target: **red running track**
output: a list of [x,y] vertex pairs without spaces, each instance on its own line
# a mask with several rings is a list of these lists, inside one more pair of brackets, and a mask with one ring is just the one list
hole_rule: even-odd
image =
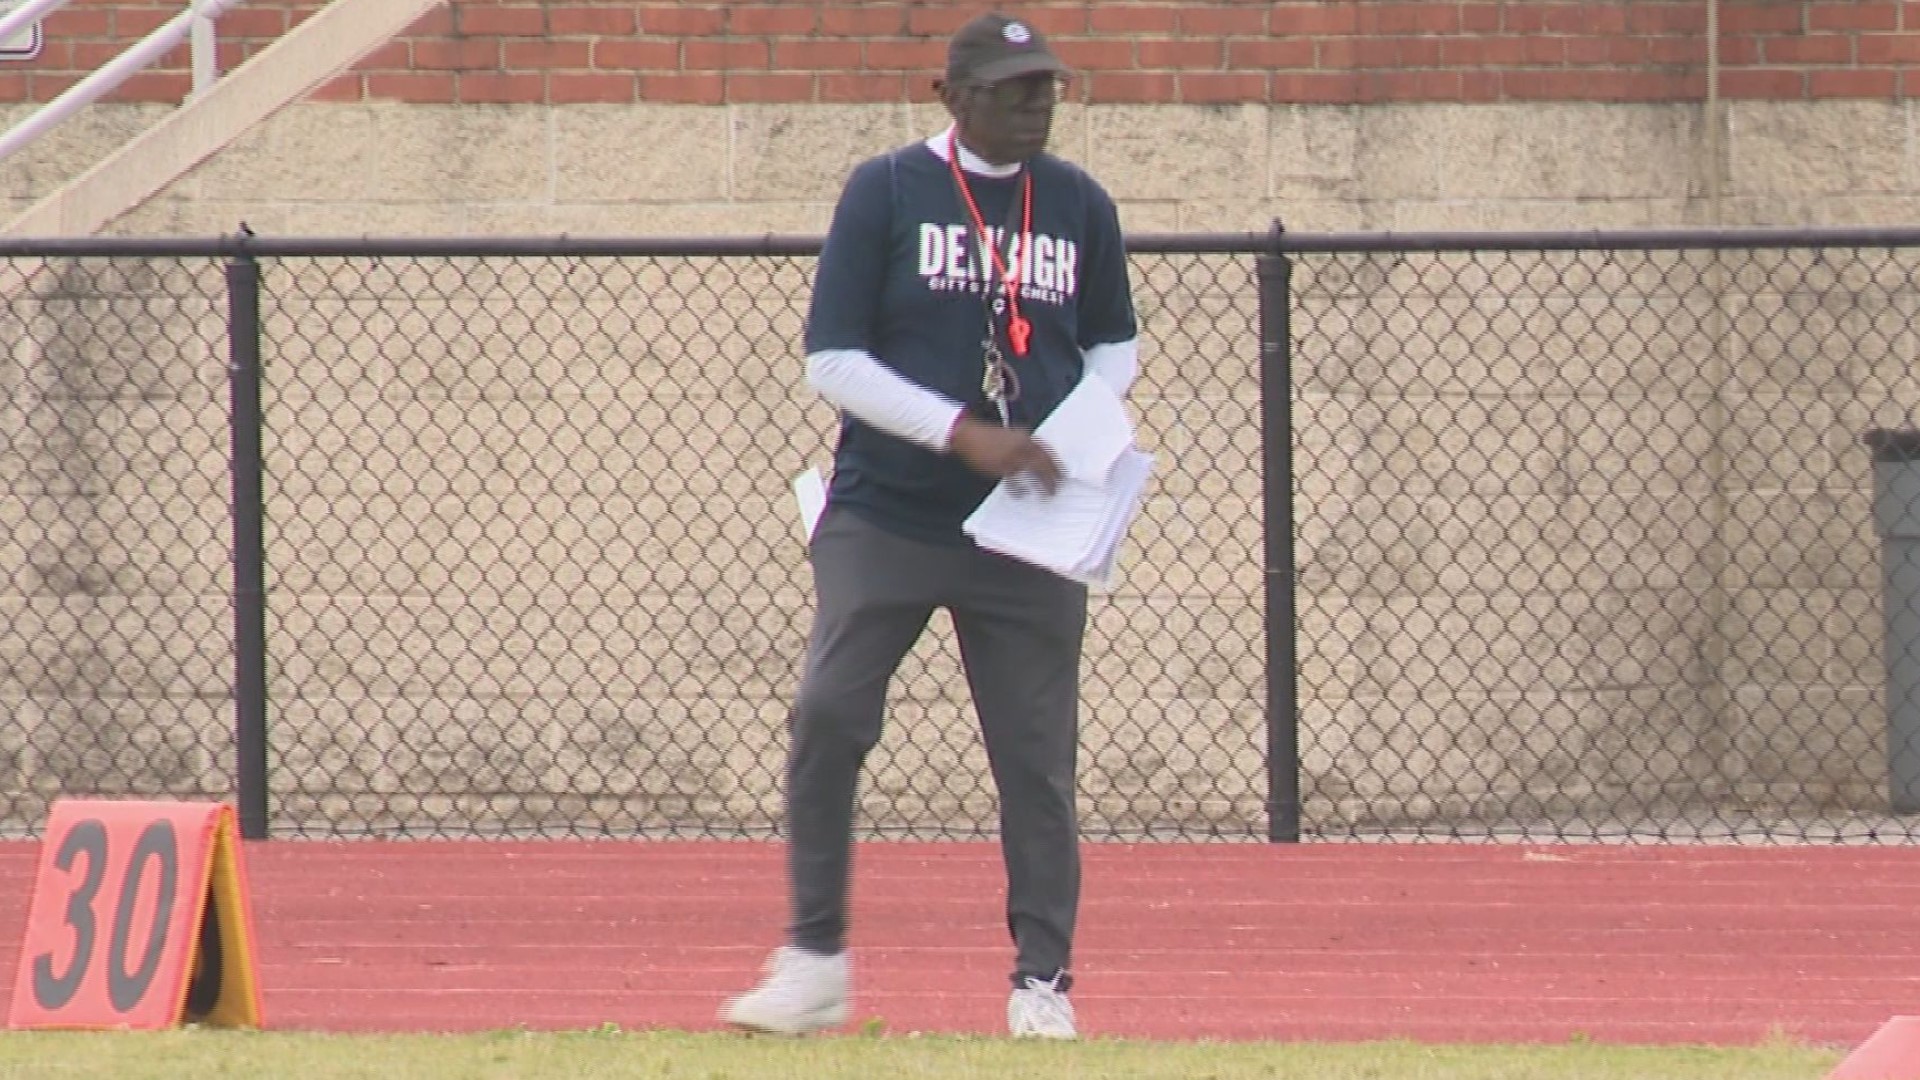
[[[1075,999],[1087,1034],[1178,1039],[1505,1041],[1750,1044],[1777,1032],[1825,1045],[1854,1046],[1894,1015],[1920,1013],[1920,852],[1912,849],[1319,844],[1294,846],[1088,844]],[[703,842],[270,842],[244,845],[268,1026],[343,1032],[597,1027],[709,1029],[722,998],[752,982],[783,921],[782,849],[776,844]],[[1000,1032],[1008,961],[997,846],[978,843],[872,843],[858,852],[855,894],[855,1027],[877,1017],[889,1031]],[[11,993],[38,845],[4,843],[0,857],[0,995]]]

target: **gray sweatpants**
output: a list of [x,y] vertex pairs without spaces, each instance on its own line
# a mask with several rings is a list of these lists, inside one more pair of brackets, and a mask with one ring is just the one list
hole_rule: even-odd
[[1075,798],[1079,662],[1087,612],[1086,588],[1035,567],[970,547],[931,545],[890,533],[845,510],[829,510],[820,520],[810,548],[818,604],[800,688],[793,709],[787,779],[791,905],[790,944],[829,954],[845,947],[854,802],[863,761],[880,737],[889,682],[938,607],[950,611],[1000,803],[1002,852],[1007,876],[1007,924],[1017,951],[1013,979],[1063,977],[1069,968],[1081,880]]

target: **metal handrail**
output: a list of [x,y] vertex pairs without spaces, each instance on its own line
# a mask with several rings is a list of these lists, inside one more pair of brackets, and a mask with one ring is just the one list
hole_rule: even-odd
[[10,10],[0,14],[0,41],[8,40],[21,31],[27,30],[47,14],[63,6],[68,0],[25,0]]
[[[212,22],[240,0],[191,0],[186,9],[0,136],[0,162],[7,159],[80,110],[104,96],[190,38],[193,48],[194,94],[202,93],[216,76]],[[36,21],[64,5],[68,0],[28,0],[0,18],[0,41],[33,25]]]

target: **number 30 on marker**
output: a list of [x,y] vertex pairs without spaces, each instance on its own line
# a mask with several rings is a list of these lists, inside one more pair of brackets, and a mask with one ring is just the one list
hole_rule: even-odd
[[[128,1013],[143,1001],[154,980],[169,933],[179,872],[178,840],[172,822],[164,818],[151,821],[137,835],[112,907],[108,943],[100,962],[109,1003],[118,1013]],[[84,860],[84,870],[77,878],[70,876],[64,923],[74,936],[70,959],[58,973],[52,951],[32,957],[32,991],[35,1004],[52,1013],[69,1006],[93,969],[100,928],[98,911],[108,855],[108,833],[102,821],[88,817],[70,828],[54,854],[55,867],[72,875],[76,861]],[[137,941],[146,942],[136,964],[130,955]],[[136,908],[146,909],[136,935]]]
[[62,800],[55,803],[42,849],[9,1017],[10,1027],[161,1028],[185,1021],[260,1027],[258,988],[253,976],[251,921],[232,810],[223,804]]

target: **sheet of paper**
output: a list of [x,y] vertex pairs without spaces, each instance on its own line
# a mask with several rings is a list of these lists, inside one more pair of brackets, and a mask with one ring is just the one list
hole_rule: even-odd
[[1119,546],[1137,513],[1153,462],[1152,457],[1128,446],[1115,458],[1111,469],[1097,482],[1068,477],[1052,495],[1020,494],[1011,485],[999,484],[965,524],[965,530],[983,548],[1026,561],[1070,579],[1104,589],[1112,584]]
[[1082,378],[1080,382],[1034,432],[1034,437],[1052,451],[1068,476],[1094,482],[1102,481],[1119,454],[1133,443],[1133,429],[1123,402],[1104,378],[1090,375]]
[[796,500],[799,521],[803,543],[809,543],[826,504],[826,485],[818,467],[811,467],[796,476],[792,485]]
[[1137,516],[1153,464],[1153,457],[1129,447],[1116,459],[1109,477],[1109,498],[1101,529],[1088,560],[1082,567],[1086,583],[1104,588],[1112,584],[1118,553],[1132,520]]

